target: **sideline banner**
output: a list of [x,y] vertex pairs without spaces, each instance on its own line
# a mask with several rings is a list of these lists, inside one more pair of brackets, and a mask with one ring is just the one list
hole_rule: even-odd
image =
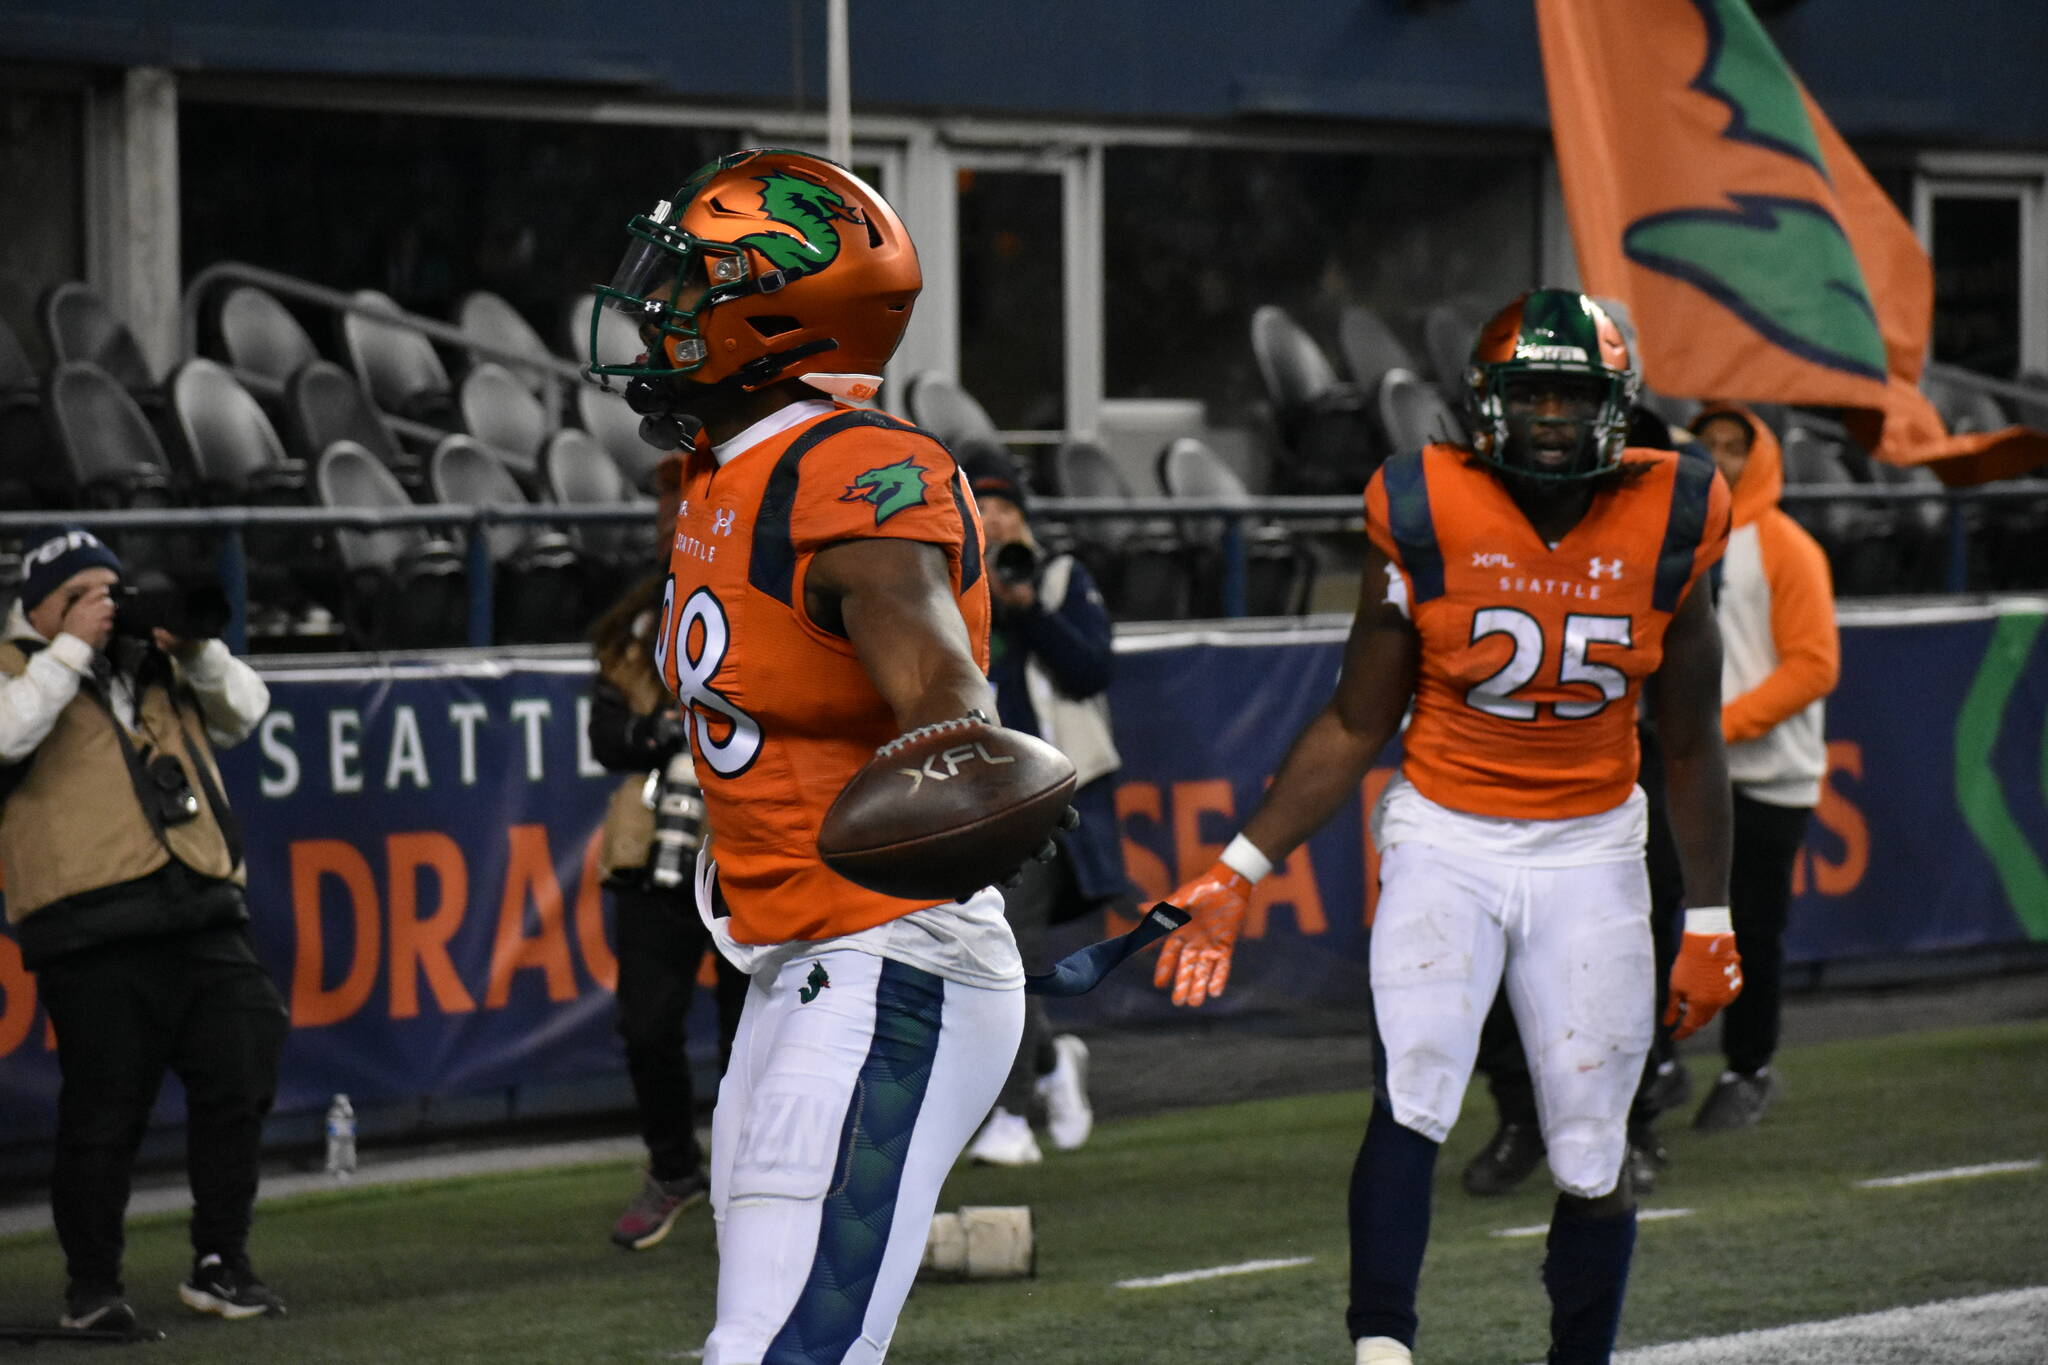
[[[529,660],[409,662],[357,669],[271,671],[273,709],[254,738],[222,756],[230,794],[247,830],[255,941],[293,1013],[278,1110],[317,1113],[337,1090],[367,1102],[577,1081],[623,1070],[610,999],[616,971],[592,840],[615,782],[592,762],[585,743],[586,663]],[[2048,940],[2048,636],[2041,602],[1843,612],[1843,680],[1828,710],[1830,771],[1799,867],[1787,956],[1797,963]],[[1249,812],[1292,735],[1328,699],[1342,655],[1341,625],[1270,631],[1201,631],[1121,637],[1112,703],[1125,768],[1116,799],[1127,869],[1141,894],[1155,899],[1207,865]],[[1369,773],[1359,797],[1259,887],[1227,996],[1204,1012],[1231,1016],[1362,1005],[1366,990],[1364,933],[1378,868],[1365,817],[1393,769]],[[46,1024],[12,939],[0,935],[0,1143],[47,1137],[59,1082]],[[1122,968],[1095,994],[1054,1006],[1062,1026],[1170,1016],[1149,985],[1149,956]],[[692,1042],[708,1050],[715,1031],[708,1003],[692,1018]],[[1062,948],[1105,932],[1094,919],[1063,928]]]

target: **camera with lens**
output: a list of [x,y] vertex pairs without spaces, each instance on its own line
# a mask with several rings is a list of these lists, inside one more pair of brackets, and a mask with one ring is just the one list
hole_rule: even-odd
[[664,769],[650,773],[641,797],[654,813],[655,827],[647,875],[652,885],[665,889],[680,886],[690,874],[697,853],[704,841],[705,806],[686,750],[670,760]]
[[156,628],[186,640],[216,639],[226,633],[231,613],[225,593],[214,583],[179,586],[152,574],[139,583],[119,585],[115,590],[116,615],[115,630],[120,634],[147,641]]
[[200,811],[199,798],[193,790],[183,765],[173,755],[157,753],[144,760],[142,766],[144,780],[139,786],[140,794],[150,806],[157,823],[165,828],[196,819]]
[[990,562],[992,573],[1005,583],[1014,586],[1032,585],[1037,581],[1043,562],[1042,554],[1031,543],[1019,540],[1005,543],[996,549]]

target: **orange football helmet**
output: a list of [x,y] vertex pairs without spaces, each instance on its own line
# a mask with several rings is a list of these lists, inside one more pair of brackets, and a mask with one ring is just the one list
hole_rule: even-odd
[[1466,374],[1474,449],[1486,462],[1519,477],[1550,481],[1596,478],[1619,465],[1639,381],[1623,331],[1601,306],[1587,296],[1568,290],[1538,289],[1518,297],[1480,328]]
[[[881,370],[900,342],[922,282],[916,250],[901,220],[881,196],[852,172],[826,159],[795,151],[750,149],[722,157],[696,171],[672,197],[627,224],[633,241],[610,286],[598,289],[591,320],[591,373],[751,389],[794,376],[841,398],[866,399],[879,387]],[[638,324],[648,352],[632,365],[597,363],[598,309],[620,310]]]

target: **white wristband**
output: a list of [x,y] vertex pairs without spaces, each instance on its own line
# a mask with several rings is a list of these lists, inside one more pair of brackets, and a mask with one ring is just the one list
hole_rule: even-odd
[[1734,932],[1729,908],[1725,906],[1688,909],[1685,913],[1684,933],[1689,934],[1725,934]]
[[1251,883],[1256,883],[1272,871],[1272,861],[1246,838],[1239,833],[1220,854],[1220,861]]

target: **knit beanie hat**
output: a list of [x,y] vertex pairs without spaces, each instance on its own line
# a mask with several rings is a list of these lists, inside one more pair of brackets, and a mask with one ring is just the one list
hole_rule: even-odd
[[76,525],[55,525],[36,529],[24,540],[22,557],[23,573],[20,600],[23,611],[33,610],[73,575],[87,568],[105,567],[120,575],[122,567],[119,557],[92,533]]

